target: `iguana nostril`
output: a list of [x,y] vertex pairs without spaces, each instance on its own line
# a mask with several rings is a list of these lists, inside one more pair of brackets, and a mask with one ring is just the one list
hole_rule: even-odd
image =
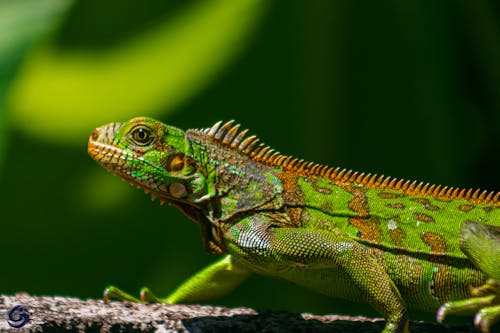
[[100,133],[99,129],[95,129],[92,133],[91,135],[91,139],[94,141],[96,141],[98,138]]

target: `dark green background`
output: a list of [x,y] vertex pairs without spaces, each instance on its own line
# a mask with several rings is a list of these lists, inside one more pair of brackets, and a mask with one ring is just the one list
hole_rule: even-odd
[[[500,186],[500,34],[498,2],[482,0],[474,1],[323,1],[272,1],[240,54],[200,92],[161,120],[181,128],[209,126],[219,120],[235,119],[277,150],[312,161],[364,171],[455,186],[498,190]],[[32,136],[7,124],[3,134],[7,136],[0,187],[1,216],[0,269],[0,292],[69,295],[100,298],[104,285],[113,284],[135,293],[145,284],[160,295],[165,295],[188,276],[217,257],[204,254],[197,226],[172,207],[160,207],[141,192],[115,179],[113,188],[97,188],[100,196],[119,195],[116,205],[91,206],[80,199],[90,176],[105,172],[86,155],[87,137],[82,137],[78,146],[59,144]],[[183,1],[92,1],[76,2],[54,34],[61,50],[106,48],[148,29],[161,21],[170,19],[185,5]],[[212,304],[317,312],[361,312],[365,309],[350,309],[345,302],[320,296],[283,282],[253,276],[238,291]]]

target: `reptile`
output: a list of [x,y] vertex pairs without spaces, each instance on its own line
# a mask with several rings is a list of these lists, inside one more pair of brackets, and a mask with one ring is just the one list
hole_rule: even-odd
[[416,311],[434,312],[439,323],[448,315],[475,315],[474,324],[483,332],[488,332],[500,315],[500,192],[454,188],[329,167],[285,155],[260,142],[258,138],[231,121],[225,123],[219,122],[209,128],[182,130],[148,117],[139,117],[126,122],[116,122],[96,128],[89,137],[88,154],[108,170],[160,200],[174,206],[199,225],[206,252],[222,254],[218,260],[189,278],[165,298],[159,298],[145,286],[137,298],[111,285],[104,290],[104,298],[149,303],[166,303],[205,302],[229,293],[253,273],[287,280],[326,295],[368,304],[383,316],[386,322],[383,332],[409,332],[409,316]]

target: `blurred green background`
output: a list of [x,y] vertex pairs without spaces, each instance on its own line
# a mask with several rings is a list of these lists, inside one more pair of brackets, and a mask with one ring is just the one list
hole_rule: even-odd
[[[325,164],[448,185],[498,190],[500,186],[500,4],[494,0],[458,1],[409,0],[405,1],[266,1],[262,0],[166,1],[122,1],[0,0],[0,161],[1,243],[0,292],[7,293],[23,292],[99,298],[106,284],[114,284],[135,294],[144,285],[163,295],[216,257],[204,253],[197,226],[172,207],[164,207],[105,171],[86,155],[87,138],[95,126],[141,115],[153,116],[180,128],[207,127],[219,120],[235,119],[281,152]],[[352,305],[315,294],[281,281],[254,276],[232,294],[212,304],[318,312],[353,312]]]

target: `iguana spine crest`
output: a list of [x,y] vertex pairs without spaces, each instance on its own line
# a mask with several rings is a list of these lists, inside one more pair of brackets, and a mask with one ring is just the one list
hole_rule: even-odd
[[476,203],[495,205],[500,202],[500,192],[491,191],[469,188],[470,189],[444,186],[414,181],[388,176],[360,172],[338,167],[333,167],[303,160],[289,155],[285,155],[263,143],[259,144],[260,140],[256,135],[248,135],[248,128],[238,133],[240,124],[233,125],[235,120],[231,120],[223,124],[221,120],[211,127],[195,131],[210,138],[223,145],[244,154],[257,162],[273,167],[280,167],[287,171],[306,176],[316,176],[328,178],[335,182],[344,183],[356,183],[371,188],[394,190],[402,190],[405,194],[437,197],[445,200],[461,198]]

